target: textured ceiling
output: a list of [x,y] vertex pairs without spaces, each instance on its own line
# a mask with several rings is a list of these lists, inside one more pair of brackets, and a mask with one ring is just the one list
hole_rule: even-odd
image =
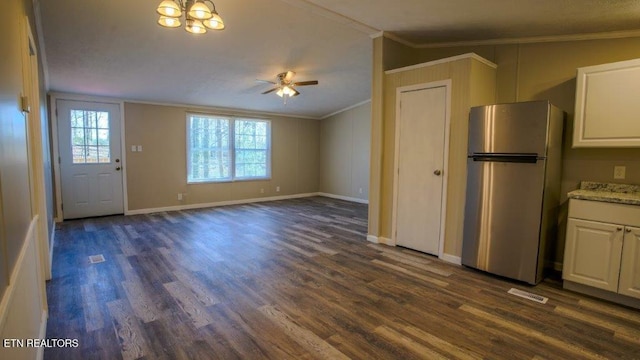
[[425,44],[535,37],[544,36],[569,35],[640,29],[640,1],[636,0],[445,0],[367,0],[308,0],[313,3],[336,12],[357,21],[394,34],[414,44]]
[[[156,25],[155,8],[161,0],[62,0],[48,1],[40,0],[40,8],[50,90],[54,91],[96,95],[153,102],[210,106],[314,117],[320,117],[370,99],[372,46],[370,35],[382,30],[418,45],[440,42],[471,41],[631,30],[640,29],[640,0],[367,0],[215,0],[216,7],[228,26],[224,31],[195,36],[180,29],[165,29]],[[274,80],[276,74],[287,70],[297,71],[296,80],[319,80],[319,85],[299,88],[301,95],[290,100],[285,106],[275,94],[260,95],[268,86],[254,79]]]

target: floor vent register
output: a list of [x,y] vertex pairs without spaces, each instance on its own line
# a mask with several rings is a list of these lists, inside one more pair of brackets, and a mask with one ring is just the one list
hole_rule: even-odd
[[101,254],[97,255],[95,255],[89,256],[89,260],[91,264],[102,263],[100,262],[105,262],[105,259],[103,255]]
[[512,288],[507,292],[510,294],[527,299],[533,301],[544,304],[548,301],[548,298],[543,296],[523,291],[518,289]]

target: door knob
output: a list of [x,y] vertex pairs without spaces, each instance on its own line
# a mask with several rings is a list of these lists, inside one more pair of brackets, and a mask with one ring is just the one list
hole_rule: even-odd
[[122,168],[120,167],[116,167],[115,170],[118,171]]
[[437,169],[433,172],[436,176],[440,176],[441,174],[441,170]]

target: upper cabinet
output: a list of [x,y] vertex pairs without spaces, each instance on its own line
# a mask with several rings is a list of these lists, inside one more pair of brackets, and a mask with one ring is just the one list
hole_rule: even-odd
[[632,60],[600,65],[578,68],[577,77],[576,101],[573,138],[573,147],[640,147],[640,59]]

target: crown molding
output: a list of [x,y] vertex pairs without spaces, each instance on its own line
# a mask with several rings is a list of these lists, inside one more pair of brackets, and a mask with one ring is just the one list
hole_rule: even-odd
[[358,107],[367,103],[371,102],[371,99],[367,99],[367,100],[360,102],[342,109],[321,117],[320,120],[323,120],[328,118],[339,114]]
[[94,102],[117,103],[127,103],[148,105],[174,107],[184,108],[186,111],[205,112],[214,112],[220,115],[231,116],[253,116],[267,119],[277,117],[281,117],[299,119],[316,120],[320,120],[321,116],[313,117],[315,116],[296,115],[263,111],[258,111],[236,108],[220,107],[212,106],[177,103],[150,101],[122,98],[118,98],[94,95],[88,95],[73,93],[57,92],[53,91],[48,94],[58,99],[82,101]]
[[385,71],[385,75],[421,68],[454,61],[470,58],[476,60],[485,64],[495,69],[498,68],[496,64],[474,53],[468,53],[445,58],[427,62],[408,66],[400,68]]
[[[562,42],[569,41],[581,41],[626,38],[635,37],[640,37],[640,29],[638,30],[617,31],[594,33],[575,34],[563,35],[541,36],[516,38],[494,39],[471,41],[466,41],[418,44],[413,45],[416,48],[440,48],[447,47],[470,46],[495,45],[525,44],[530,43]],[[413,44],[407,41],[406,44]]]

